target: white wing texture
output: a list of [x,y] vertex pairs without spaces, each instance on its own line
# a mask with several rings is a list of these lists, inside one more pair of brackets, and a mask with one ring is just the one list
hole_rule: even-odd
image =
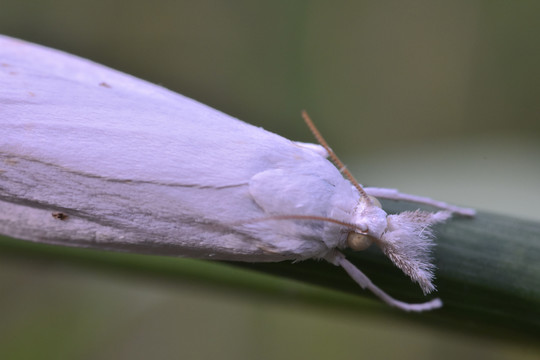
[[[33,241],[136,252],[243,261],[274,261],[320,257],[343,243],[346,231],[340,226],[319,221],[299,220],[268,220],[272,215],[302,215],[325,216],[348,221],[358,199],[358,194],[331,163],[319,152],[238,120],[202,104],[166,89],[75,56],[6,36],[0,36],[0,233]],[[67,216],[62,220],[51,215],[59,212]]]

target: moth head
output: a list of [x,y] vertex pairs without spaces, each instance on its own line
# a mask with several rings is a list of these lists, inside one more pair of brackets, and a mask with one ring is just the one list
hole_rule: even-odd
[[387,213],[383,210],[380,201],[374,197],[370,196],[368,197],[370,198],[360,201],[355,210],[353,223],[357,226],[359,230],[349,232],[347,239],[347,244],[350,249],[357,251],[361,251],[366,249],[377,239],[381,237],[387,226]]
[[434,268],[430,254],[433,247],[433,236],[432,225],[447,220],[452,214],[447,211],[440,211],[435,213],[417,210],[388,215],[381,207],[380,201],[370,196],[369,201],[361,200],[356,210],[354,224],[358,226],[358,230],[349,233],[347,239],[348,246],[354,250],[364,250],[374,242],[391,261],[414,281],[418,283],[425,295],[435,289],[432,282],[434,277],[433,272]]
[[[379,201],[369,195],[339,159],[328,145],[305,111],[303,111],[302,115],[306,123],[325,150],[330,159],[358,192],[360,200],[353,214],[352,223],[344,223],[337,220],[325,218],[318,218],[319,220],[328,221],[348,226],[353,231],[349,232],[347,239],[347,245],[354,250],[364,250],[375,242],[391,260],[397,266],[414,281],[418,282],[424,293],[428,293],[435,289],[432,283],[434,266],[431,262],[430,253],[433,243],[432,225],[447,220],[451,215],[450,211],[441,211],[433,213],[421,211],[410,211],[389,215],[382,209]],[[364,275],[351,270],[352,264],[341,258],[338,262],[351,274],[351,272],[359,276],[359,283],[364,283]],[[470,216],[474,215],[474,211],[468,210],[462,214]],[[316,217],[307,217],[314,220]]]

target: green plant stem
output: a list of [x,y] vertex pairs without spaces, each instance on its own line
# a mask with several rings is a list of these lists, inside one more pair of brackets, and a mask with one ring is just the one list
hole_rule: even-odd
[[[132,254],[125,254],[47,245],[5,238],[0,241],[0,256],[15,256],[32,257],[45,261],[61,261],[99,268],[114,269],[134,274],[142,274],[175,281],[184,280],[259,294],[265,297],[281,298],[351,311],[367,311],[412,319],[433,325],[476,333],[516,339],[533,343],[540,333],[540,224],[487,213],[481,213],[475,218],[455,218],[437,228],[437,245],[434,255],[435,259],[438,291],[434,296],[440,297],[444,303],[444,308],[429,313],[409,314],[390,308],[376,300],[367,299],[371,294],[361,289],[339,268],[322,261],[307,261],[296,263],[222,263]],[[400,300],[418,302],[426,300],[417,285],[413,284],[374,247],[362,252],[346,252],[347,257],[372,279],[374,283]],[[384,207],[392,212],[415,208],[403,203],[385,202]],[[281,278],[258,274],[257,272],[280,276]],[[258,272],[242,270],[237,267],[247,268]],[[282,280],[283,277],[300,281]],[[305,282],[319,286],[308,286]]]

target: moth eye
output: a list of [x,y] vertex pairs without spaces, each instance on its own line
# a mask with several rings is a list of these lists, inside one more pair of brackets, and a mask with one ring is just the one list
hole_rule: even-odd
[[361,251],[366,249],[371,245],[373,241],[371,237],[367,235],[363,234],[359,234],[355,232],[349,232],[347,239],[347,243],[349,248],[356,251]]
[[367,195],[369,196],[369,197],[372,201],[373,205],[378,206],[376,207],[382,208],[382,204],[380,202],[376,197]]

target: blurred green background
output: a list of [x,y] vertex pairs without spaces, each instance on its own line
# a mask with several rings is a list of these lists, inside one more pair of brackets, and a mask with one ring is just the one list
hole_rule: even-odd
[[[540,65],[540,2],[536,1],[267,1],[208,1],[0,0],[0,32],[70,52],[165,86],[239,118],[295,140],[314,141],[300,118],[300,110],[307,109],[327,140],[361,182],[367,185],[389,187],[516,217],[540,221],[537,205],[540,201]],[[426,327],[402,318],[366,313],[329,312],[322,306],[302,306],[284,301],[276,301],[190,282],[176,283],[57,261],[0,255],[0,359],[107,359],[186,358],[259,359],[308,357],[314,359],[364,357],[414,359],[453,358],[514,359],[539,358],[538,348]]]

